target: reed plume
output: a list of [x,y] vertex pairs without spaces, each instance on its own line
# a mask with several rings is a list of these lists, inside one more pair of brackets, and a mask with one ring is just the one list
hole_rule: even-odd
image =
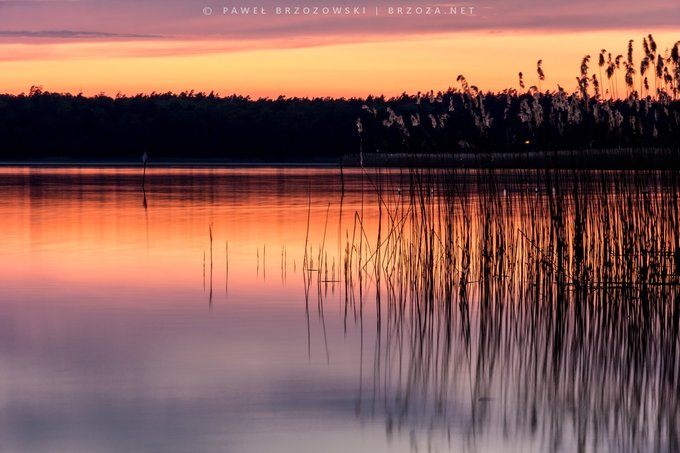
[[537,71],[539,84],[538,85],[539,89],[537,90],[542,91],[541,86],[541,82],[545,80],[545,76],[544,72],[542,68],[542,59],[537,60]]

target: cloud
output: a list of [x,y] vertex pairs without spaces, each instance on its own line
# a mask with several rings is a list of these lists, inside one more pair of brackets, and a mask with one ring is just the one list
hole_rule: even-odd
[[[432,35],[455,32],[509,33],[518,32],[583,32],[609,30],[627,30],[651,33],[676,29],[680,6],[677,0],[652,0],[644,3],[634,0],[601,0],[597,5],[588,0],[574,0],[567,2],[560,0],[518,0],[511,2],[504,0],[467,1],[460,3],[437,0],[401,0],[388,2],[384,0],[216,0],[72,0],[0,1],[0,39],[5,42],[29,42],[37,38],[58,41],[92,41],[154,38],[167,39],[222,40],[226,42],[279,40],[295,46],[303,40],[313,46],[331,39],[345,42],[398,38],[415,35]],[[366,8],[367,13],[360,15],[276,15],[276,6],[305,7],[357,6]],[[474,6],[474,15],[388,15],[387,8],[397,6],[449,8],[455,6]],[[256,6],[267,11],[265,15],[243,15],[221,14],[224,6]],[[205,7],[210,7],[211,14],[204,14]],[[381,13],[376,16],[375,8]]]
[[31,31],[23,30],[19,31],[5,30],[0,30],[0,38],[44,38],[73,39],[122,38],[159,38],[159,35],[123,33],[113,33],[86,31],[60,30],[53,30]]

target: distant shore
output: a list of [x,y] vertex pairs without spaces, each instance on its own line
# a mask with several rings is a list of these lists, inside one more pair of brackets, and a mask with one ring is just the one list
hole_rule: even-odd
[[[340,167],[340,159],[317,160],[311,161],[287,161],[289,162],[222,159],[161,159],[147,162],[147,168],[202,167],[210,168],[231,167]],[[35,159],[33,160],[0,161],[0,167],[72,168],[93,168],[97,167],[118,168],[142,168],[144,164],[140,161],[130,160],[96,160],[60,159]]]
[[656,169],[680,168],[680,149],[662,148],[616,148],[614,149],[600,149],[490,153],[409,154],[365,153],[361,158],[358,154],[343,157],[343,164],[348,166],[381,167],[487,168],[528,169],[546,168],[583,169],[635,169],[639,168]]
[[[337,159],[331,158],[323,158],[312,160],[290,160],[286,161],[231,159],[191,159],[161,158],[148,161],[147,168],[196,167],[279,167],[283,168],[308,167],[348,167],[445,168],[465,168],[534,169],[538,168],[613,169],[680,169],[680,150],[667,148],[627,148],[625,149],[601,149],[557,151],[530,151],[519,153],[451,153],[431,154],[377,153],[349,154]],[[141,160],[84,160],[64,158],[13,160],[0,161],[0,167],[44,167],[48,168],[77,167],[139,168],[143,166]]]

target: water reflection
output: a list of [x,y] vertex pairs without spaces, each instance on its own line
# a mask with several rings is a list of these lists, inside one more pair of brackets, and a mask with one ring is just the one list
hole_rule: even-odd
[[[472,450],[493,449],[493,440],[541,451],[674,451],[680,448],[678,416],[678,283],[678,183],[676,173],[479,173],[472,175],[429,171],[412,173],[408,190],[394,189],[392,180],[381,184],[379,175],[366,176],[377,185],[378,218],[369,234],[359,209],[347,232],[344,254],[344,318],[352,312],[361,336],[357,416],[384,419],[388,436],[409,435],[413,448],[462,445]],[[364,377],[364,335],[367,307],[373,307],[375,339],[370,365],[372,380],[367,387]],[[327,261],[323,247],[319,248],[317,268],[305,269],[322,286],[321,268]],[[320,314],[326,293],[319,290],[317,295]]]
[[0,169],[3,261],[0,265],[0,451],[319,451],[624,451],[674,451],[678,449],[678,244],[678,184],[673,173],[426,172],[318,169],[148,169],[143,190],[139,186],[140,169],[11,169]]

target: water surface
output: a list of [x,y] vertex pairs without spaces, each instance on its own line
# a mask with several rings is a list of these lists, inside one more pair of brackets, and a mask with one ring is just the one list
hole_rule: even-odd
[[[654,184],[612,174],[547,183],[538,175],[497,174],[490,187],[487,176],[469,172],[457,176],[331,169],[150,169],[143,183],[140,168],[0,168],[0,250],[0,451],[218,451],[241,452],[284,451],[571,451],[672,450],[678,446],[677,262],[677,226],[672,209],[677,209],[677,186],[653,174]],[[616,251],[601,244],[626,244],[626,234],[648,235],[631,256],[649,256],[621,264]],[[607,304],[630,306],[625,323],[617,316],[600,315]],[[633,334],[649,328],[646,341]]]

